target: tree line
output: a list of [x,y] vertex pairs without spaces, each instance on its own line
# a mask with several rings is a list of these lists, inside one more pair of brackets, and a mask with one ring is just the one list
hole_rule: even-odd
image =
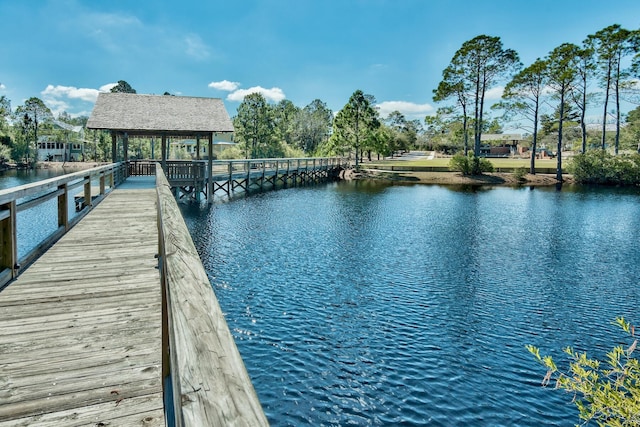
[[[621,102],[640,103],[640,30],[627,30],[616,24],[587,36],[581,45],[564,43],[527,66],[523,65],[516,50],[504,48],[500,37],[481,35],[463,43],[442,73],[442,79],[433,93],[433,101],[443,104],[435,115],[425,117],[424,124],[417,120],[407,120],[401,112],[395,111],[385,118],[380,117],[374,96],[357,89],[345,105],[333,117],[323,108],[323,120],[315,122],[322,136],[311,144],[301,144],[305,138],[299,124],[310,119],[304,114],[312,105],[299,110],[287,100],[271,107],[259,93],[248,96],[238,109],[234,122],[238,142],[245,144],[244,155],[248,157],[287,152],[283,147],[293,147],[307,154],[354,154],[356,166],[365,155],[370,159],[372,153],[383,156],[416,147],[440,150],[452,154],[459,150],[471,155],[472,162],[471,173],[481,173],[480,151],[483,132],[500,133],[507,123],[529,133],[531,158],[530,173],[535,174],[535,162],[540,142],[547,148],[554,145],[557,162],[557,179],[562,181],[563,151],[570,149],[583,153],[598,148],[604,153],[610,146],[613,155],[618,155],[621,149],[640,151],[640,106],[624,117],[621,112]],[[601,108],[600,133],[587,128],[587,111]],[[488,108],[488,92],[504,86],[501,101]],[[566,139],[580,141],[579,148],[566,144]],[[317,99],[315,105],[326,105]]]
[[372,95],[365,94],[360,90],[356,90],[342,110],[334,114],[322,100],[316,99],[303,108],[296,107],[291,101],[285,100],[271,106],[261,94],[255,93],[247,95],[238,108],[238,113],[233,119],[236,139],[241,145],[229,154],[248,158],[310,155],[314,156],[355,154],[356,165],[365,154],[371,160],[372,153],[382,156],[388,156],[396,151],[407,150],[415,146],[422,129],[420,120],[408,120],[400,111],[394,111],[383,120],[375,107],[376,101]]
[[[564,43],[526,67],[520,62],[517,52],[504,48],[499,37],[480,35],[464,43],[443,72],[442,80],[434,91],[434,101],[452,101],[451,105],[441,108],[435,118],[427,119],[427,126],[443,129],[455,123],[463,140],[465,155],[469,150],[468,138],[470,133],[474,136],[473,157],[479,158],[481,136],[485,128],[486,98],[488,91],[505,82],[502,100],[491,108],[503,111],[501,122],[526,121],[532,135],[530,173],[535,173],[535,163],[540,124],[546,120],[545,134],[556,134],[557,178],[562,181],[562,156],[565,125],[569,122],[578,123],[582,145],[580,150],[584,155],[589,147],[586,117],[587,108],[601,106],[602,118],[599,148],[604,151],[607,147],[607,124],[615,124],[613,151],[617,155],[620,149],[621,123],[621,100],[638,102],[638,79],[640,75],[640,30],[627,30],[616,24],[587,36],[581,45]],[[636,148],[640,153],[640,141],[635,138]],[[629,118],[637,118],[637,108]]]
[[[12,160],[19,164],[32,165],[37,161],[37,145],[42,135],[46,135],[48,142],[64,144],[69,142],[92,145],[92,148],[85,158],[86,160],[103,161],[110,161],[111,145],[110,139],[104,132],[98,131],[94,132],[86,130],[86,124],[89,118],[85,116],[73,117],[66,112],[60,113],[56,119],[50,109],[41,99],[34,97],[28,99],[21,105],[12,110],[10,100],[3,94],[0,98],[0,162],[3,163]],[[110,92],[120,92],[137,93],[126,81],[121,80],[112,88]],[[83,127],[83,133],[77,134],[69,129],[69,127]]]
[[[581,46],[565,42],[527,66],[521,63],[517,51],[503,47],[500,37],[481,35],[463,43],[442,72],[442,79],[433,93],[433,100],[441,105],[436,114],[425,117],[424,121],[407,119],[399,110],[381,118],[373,95],[356,90],[341,110],[333,113],[322,100],[316,99],[303,108],[286,99],[272,105],[259,93],[248,94],[241,103],[233,120],[237,145],[223,153],[224,158],[290,157],[321,155],[354,155],[357,165],[365,158],[383,157],[414,148],[437,150],[452,154],[458,151],[472,154],[474,172],[478,172],[482,133],[501,133],[504,125],[516,126],[529,134],[531,158],[530,172],[535,173],[535,154],[541,144],[546,148],[554,144],[558,162],[557,173],[560,181],[562,168],[562,151],[571,147],[566,141],[580,140],[578,151],[612,148],[613,154],[632,148],[640,153],[640,106],[623,117],[620,109],[622,101],[640,103],[638,80],[640,76],[640,30],[627,30],[618,25],[612,25],[586,37]],[[9,101],[3,96],[0,101],[0,157],[28,161],[32,156],[32,148],[42,127],[51,133],[52,113],[41,100],[32,97],[12,113]],[[93,142],[93,158],[108,160],[107,138],[98,133],[84,138]],[[601,129],[599,135],[587,128],[587,110],[601,108]],[[488,93],[504,86],[501,101],[488,108]],[[120,81],[111,91],[136,93],[134,89],[125,81]],[[64,121],[86,122],[86,118],[71,118],[67,115],[58,119]],[[608,126],[616,126],[611,132]]]

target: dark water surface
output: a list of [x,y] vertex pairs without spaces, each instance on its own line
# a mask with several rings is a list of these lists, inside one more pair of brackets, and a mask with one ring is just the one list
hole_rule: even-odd
[[533,344],[565,361],[560,350],[568,344],[600,356],[609,348],[627,340],[611,323],[618,315],[638,324],[640,262],[640,195],[637,191],[605,190],[565,191],[497,188],[486,191],[457,191],[437,186],[381,186],[361,182],[275,191],[215,205],[210,209],[183,206],[184,214],[269,421],[275,426],[338,425],[528,426],[573,425],[579,421],[569,394],[539,387],[545,372],[526,351],[525,344]]

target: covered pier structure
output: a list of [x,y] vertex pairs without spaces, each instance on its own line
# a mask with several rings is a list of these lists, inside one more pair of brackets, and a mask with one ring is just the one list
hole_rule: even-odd
[[[113,162],[121,161],[128,162],[129,138],[142,137],[160,141],[161,157],[160,161],[171,182],[171,173],[168,164],[168,139],[196,139],[195,161],[201,161],[201,142],[206,141],[207,145],[206,158],[208,162],[208,171],[212,171],[214,136],[230,136],[234,133],[234,127],[221,99],[217,98],[189,97],[165,95],[150,95],[123,93],[100,93],[87,124],[87,129],[104,130],[111,132]],[[191,181],[197,187],[206,185],[207,181],[203,176],[195,176],[202,168],[184,165],[189,169],[194,169],[193,178],[200,178]],[[203,191],[211,197],[214,189],[195,188],[196,195]],[[213,187],[213,181],[209,180],[208,186]],[[149,169],[149,175],[155,172]],[[184,170],[179,175],[184,176]]]
[[[309,183],[335,179],[348,163],[343,158],[255,159],[220,161],[213,160],[213,149],[216,139],[232,140],[234,127],[221,99],[162,95],[146,95],[123,93],[100,93],[87,125],[89,129],[110,131],[112,141],[112,157],[114,162],[123,161],[127,166],[127,176],[155,175],[157,161],[153,153],[153,144],[151,159],[129,159],[129,138],[148,138],[160,141],[161,166],[175,195],[179,197],[185,196],[198,200],[204,194],[211,203],[216,190],[229,196],[237,190],[248,192],[252,190]],[[169,140],[196,140],[194,157],[189,160],[169,160]],[[208,144],[206,152],[201,145],[204,140]]]

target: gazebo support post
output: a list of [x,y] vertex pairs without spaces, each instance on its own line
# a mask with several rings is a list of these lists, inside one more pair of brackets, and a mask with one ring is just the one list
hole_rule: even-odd
[[[123,136],[123,160],[125,164],[128,163],[128,134],[125,132]],[[129,175],[129,172],[128,165],[126,165],[125,172],[126,177],[130,176]]]
[[117,137],[116,132],[112,131],[111,133],[112,141],[112,162],[115,163],[117,162]]
[[214,184],[213,181],[212,161],[213,151],[213,132],[210,132],[208,136],[208,170],[207,189],[207,193],[208,203],[213,203]]
[[162,134],[161,147],[161,165],[164,172],[167,176],[168,178],[168,172],[166,168],[167,152],[167,146],[166,134]]

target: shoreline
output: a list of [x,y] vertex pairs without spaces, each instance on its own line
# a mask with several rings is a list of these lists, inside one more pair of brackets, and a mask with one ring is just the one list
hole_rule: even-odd
[[107,164],[103,162],[69,162],[71,161],[63,162],[48,162],[40,161],[35,164],[35,169],[57,169],[77,171],[89,169]]
[[[345,175],[345,179],[367,179],[403,183],[429,184],[448,185],[468,185],[481,186],[485,185],[498,186],[554,186],[558,184],[555,174],[526,174],[523,181],[518,181],[513,173],[500,172],[486,173],[482,175],[470,176],[465,176],[458,172],[424,172],[402,171],[390,171],[366,169],[362,169],[359,173],[352,170],[348,171]],[[563,184],[570,184],[574,183],[572,175],[564,174]]]

